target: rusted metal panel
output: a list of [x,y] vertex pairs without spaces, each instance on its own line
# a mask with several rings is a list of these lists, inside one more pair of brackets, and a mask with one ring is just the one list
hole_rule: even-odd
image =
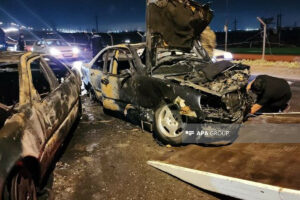
[[[45,172],[49,166],[59,146],[61,145],[76,119],[79,112],[80,90],[80,80],[75,74],[70,71],[70,76],[59,85],[53,82],[52,84],[52,90],[46,98],[42,99],[34,87],[32,80],[31,67],[31,63],[38,59],[42,58],[39,54],[25,53],[27,54],[18,55],[20,59],[18,68],[19,74],[19,88],[20,100],[10,117],[6,121],[0,132],[0,194],[2,194],[3,189],[6,179],[16,164],[23,159],[28,157],[36,159],[37,163],[40,163],[41,173],[35,176],[42,179]],[[49,82],[56,81],[50,73],[48,66],[43,66]],[[0,60],[9,60],[5,58],[3,59],[0,54]],[[35,174],[40,172],[31,172]],[[35,180],[38,182],[42,180]]]

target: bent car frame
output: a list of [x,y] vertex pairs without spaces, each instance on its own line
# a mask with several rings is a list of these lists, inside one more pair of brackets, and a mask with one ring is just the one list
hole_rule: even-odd
[[54,157],[63,143],[71,128],[81,114],[80,87],[81,82],[80,77],[77,73],[73,72],[56,59],[50,56],[31,53],[6,53],[0,53],[0,117],[0,199],[8,199],[12,200],[19,199],[36,199],[36,191],[42,184],[52,162]]

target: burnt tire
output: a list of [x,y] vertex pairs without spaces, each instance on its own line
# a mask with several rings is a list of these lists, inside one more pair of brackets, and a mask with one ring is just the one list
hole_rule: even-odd
[[164,104],[159,107],[155,112],[154,129],[154,137],[164,144],[169,144],[175,146],[182,144],[183,138],[183,122],[182,117],[179,110],[177,106],[173,105],[168,105]]
[[37,200],[37,193],[35,183],[33,178],[31,174],[26,168],[22,168],[16,172],[10,180],[6,185],[4,193],[4,200]]

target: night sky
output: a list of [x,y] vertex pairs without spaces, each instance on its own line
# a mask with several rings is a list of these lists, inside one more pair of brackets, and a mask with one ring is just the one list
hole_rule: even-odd
[[[116,30],[123,30],[144,29],[145,25],[145,0],[0,0],[0,21],[15,22],[21,23],[27,26],[32,26],[36,28],[49,28],[55,26],[58,28],[87,29],[92,29],[95,25],[95,16],[98,15],[99,21],[99,28],[101,31]],[[270,17],[282,12],[283,16],[283,26],[289,26],[300,25],[300,0],[212,0],[212,7],[215,12],[215,17],[212,23],[213,30],[222,30],[227,17],[228,17],[230,27],[233,28],[233,21],[237,17],[238,25],[238,29],[255,28],[259,27],[256,17],[261,16]],[[206,0],[199,2],[208,2]]]

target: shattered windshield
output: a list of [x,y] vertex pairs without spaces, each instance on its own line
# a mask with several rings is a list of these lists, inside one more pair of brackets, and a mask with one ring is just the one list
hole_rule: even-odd
[[16,64],[12,64],[0,63],[0,105],[2,104],[1,108],[3,109],[3,105],[10,106],[14,105],[19,102],[19,80],[18,65]]

